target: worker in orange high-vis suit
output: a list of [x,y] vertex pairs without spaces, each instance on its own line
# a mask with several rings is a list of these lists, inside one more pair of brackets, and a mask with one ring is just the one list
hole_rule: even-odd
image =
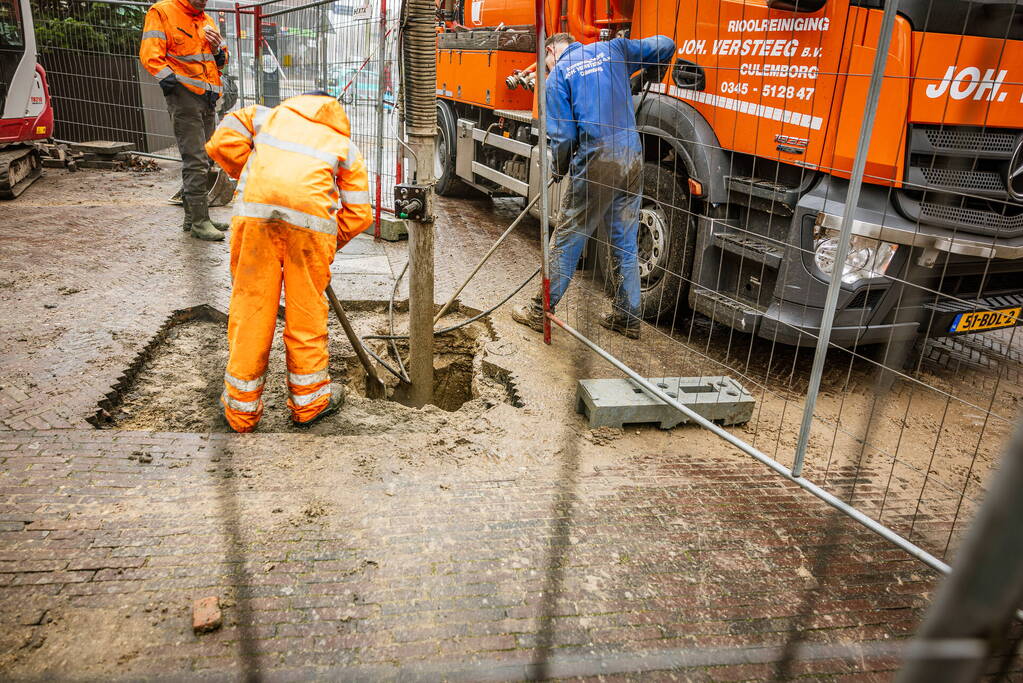
[[338,102],[320,91],[291,98],[272,109],[255,105],[227,114],[206,147],[209,154],[232,178],[239,178],[232,229],[230,264],[233,283],[228,322],[229,356],[222,399],[228,424],[239,433],[254,430],[264,410],[261,398],[283,282],[285,300],[284,336],[288,374],[289,407],[294,424],[305,426],[338,409],[344,397],[332,390],[328,367],[327,329],[328,305],[324,294],[331,277],[330,268],[335,252],[372,223],[366,164],[350,136],[349,120]]
[[214,106],[222,93],[221,71],[227,63],[228,57],[226,46],[213,21],[204,11],[206,0],[158,0],[147,11],[140,46],[139,54],[142,65],[158,80],[165,97],[182,163],[182,201],[185,211],[183,229],[196,238],[212,241],[224,239],[223,233],[228,225],[211,222],[208,211],[207,178],[210,163],[203,146],[213,133],[215,122]]

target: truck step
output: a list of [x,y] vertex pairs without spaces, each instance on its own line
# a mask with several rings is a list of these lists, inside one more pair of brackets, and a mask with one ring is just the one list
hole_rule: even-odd
[[793,187],[762,178],[735,176],[726,176],[728,191],[758,199],[756,208],[760,208],[779,215],[790,216],[799,199],[801,192],[799,187]]
[[694,287],[690,296],[693,309],[717,322],[728,326],[739,331],[751,334],[755,333],[763,316],[763,311],[752,305],[737,301],[727,295],[709,290],[701,287]]
[[[624,424],[657,423],[661,429],[670,429],[689,420],[687,416],[677,409],[648,394],[630,379],[580,379],[577,388],[577,411],[588,417],[590,428],[606,426],[621,428]],[[705,376],[701,377],[656,377],[647,380],[668,395],[706,419],[726,425],[744,424],[750,420],[755,402],[753,396],[732,378],[723,376]]]
[[783,256],[783,249],[778,246],[743,233],[715,233],[714,238],[714,244],[723,250],[737,255],[746,260],[764,264],[773,269],[779,269]]

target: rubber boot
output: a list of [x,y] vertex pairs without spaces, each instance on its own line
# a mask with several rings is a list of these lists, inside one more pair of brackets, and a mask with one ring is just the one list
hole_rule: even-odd
[[215,221],[211,219],[210,221],[213,226],[220,232],[224,232],[229,231],[230,223]]
[[336,385],[332,387],[332,395],[327,407],[311,419],[307,421],[303,422],[292,420],[292,424],[297,427],[307,427],[312,425],[324,418],[337,412],[345,404],[345,398],[344,389],[339,389]]
[[183,232],[188,232],[191,230],[192,222],[191,211],[188,204],[183,204],[184,216],[182,224],[182,228]]
[[186,203],[190,208],[192,219],[190,233],[192,237],[206,241],[220,241],[224,239],[224,234],[213,225],[209,218],[207,200],[205,196],[195,198],[186,198]]

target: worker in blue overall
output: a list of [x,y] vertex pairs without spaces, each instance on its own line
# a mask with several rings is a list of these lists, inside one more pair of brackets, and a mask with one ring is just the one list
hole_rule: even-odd
[[[658,69],[671,60],[676,45],[665,35],[636,40],[620,38],[586,45],[576,42],[568,32],[551,36],[546,43],[546,61],[549,73],[546,85],[547,126],[556,180],[568,173],[569,183],[563,203],[563,220],[551,237],[550,303],[552,310],[562,298],[573,276],[586,241],[594,235],[601,221],[606,221],[606,234],[610,244],[615,293],[611,312],[600,319],[602,326],[631,338],[639,338],[640,277],[637,256],[638,225],[642,194],[643,151],[635,123],[630,77],[639,70]],[[543,328],[542,297],[538,296],[529,303],[512,310],[513,319],[541,332]]]

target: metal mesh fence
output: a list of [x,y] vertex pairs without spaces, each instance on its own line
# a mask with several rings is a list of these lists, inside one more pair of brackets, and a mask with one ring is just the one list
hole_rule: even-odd
[[243,64],[259,67],[250,80],[255,84],[254,99],[267,106],[274,106],[286,98],[314,90],[322,90],[339,99],[349,117],[353,139],[365,156],[370,171],[372,195],[382,207],[389,208],[393,203],[393,186],[396,181],[398,119],[396,107],[398,89],[396,7],[389,12],[385,3],[358,5],[334,2],[271,2],[254,7],[256,20],[263,26],[258,48],[258,59],[244,59]]
[[[556,151],[558,136],[583,131],[571,169],[561,184],[566,196],[551,241],[551,289],[556,300],[565,274],[580,266],[564,297],[553,303],[554,319],[673,398],[684,401],[686,388],[670,378],[732,376],[757,399],[752,420],[727,432],[744,448],[780,463],[780,469],[943,560],[953,552],[1009,434],[1023,390],[1018,322],[1023,296],[1023,210],[1009,163],[1021,163],[1021,85],[1009,66],[1019,56],[1023,7],[973,8],[974,3],[893,2],[878,10],[861,3],[826,3],[817,12],[777,12],[757,3],[705,2],[674,5],[671,17],[656,7],[638,9],[630,24],[633,39],[665,33],[676,45],[668,68],[636,90],[638,140],[607,100],[590,104],[591,118],[566,115],[549,96],[542,111]],[[561,57],[548,84],[567,81],[576,93],[587,77],[604,58],[623,65],[622,72],[641,74],[659,66],[640,46],[609,43],[607,50],[571,49]],[[606,328],[606,314],[644,319],[640,342]],[[630,283],[641,288],[638,308],[629,302]]]
[[[353,139],[367,157],[375,203],[388,210],[396,177],[397,155],[397,127],[396,10],[387,13],[386,4],[355,6],[337,2],[279,2],[244,4],[212,0],[206,9],[227,42],[230,59],[224,71],[225,95],[218,104],[218,113],[257,103],[274,106],[290,96],[321,89],[340,99],[350,118]],[[166,104],[157,82],[139,65],[138,54],[142,27],[149,2],[40,0],[32,6],[41,62],[47,71],[55,115],[55,138],[78,142],[97,139],[133,142],[140,151],[178,156]]]

